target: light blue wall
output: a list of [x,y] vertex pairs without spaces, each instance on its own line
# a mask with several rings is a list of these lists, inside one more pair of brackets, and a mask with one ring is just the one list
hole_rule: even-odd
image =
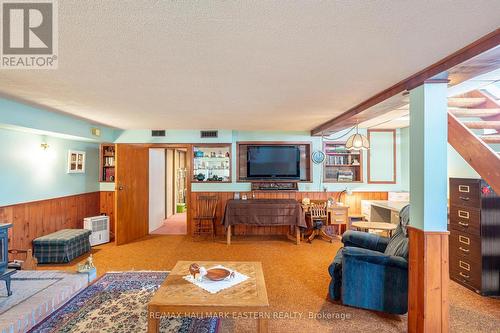
[[429,83],[418,87],[410,91],[410,144],[411,148],[410,161],[410,200],[411,206],[410,219],[412,226],[427,231],[447,231],[447,186],[448,182],[447,173],[447,111],[447,83]]
[[[117,138],[117,143],[224,143],[232,143],[232,155],[236,157],[236,143],[243,141],[300,141],[312,143],[313,150],[318,150],[322,149],[322,142],[320,137],[312,137],[307,131],[241,131],[219,130],[219,137],[212,139],[200,139],[199,130],[167,130],[166,137],[162,138],[151,138],[151,130],[125,130]],[[367,184],[366,151],[364,154],[363,159],[365,167],[363,169],[363,177],[364,183],[334,184],[322,182],[322,165],[313,165],[313,181],[309,183],[299,183],[299,191],[321,191],[325,188],[329,191],[337,191],[342,190],[347,186],[354,191],[403,191],[401,166],[409,163],[401,161],[400,136],[400,132],[398,129],[397,134],[397,183],[392,185]],[[235,158],[233,158],[232,165],[233,172],[232,177],[232,183],[192,183],[192,191],[250,191],[250,183],[238,183],[236,180],[236,171],[237,163]],[[338,140],[346,140],[350,134],[344,135],[345,131],[331,136]],[[392,155],[388,154],[388,158],[392,158]],[[366,134],[365,130],[359,131]]]
[[[10,130],[0,129],[0,206],[65,196],[82,193],[98,191],[98,155],[99,147],[97,143],[81,142]],[[86,174],[67,174],[67,155],[69,149],[86,151]],[[49,144],[48,150],[43,150],[40,145],[43,141]]]
[[400,139],[401,147],[400,151],[401,161],[401,187],[403,191],[409,191],[409,172],[410,168],[409,164],[410,144],[409,131],[409,127],[400,129]]
[[[82,141],[99,142],[113,142],[121,130],[114,129],[109,127],[94,124],[90,122],[60,113],[53,112],[40,108],[10,100],[0,98],[0,128],[20,130],[34,133],[60,137]],[[91,127],[97,127],[101,129],[101,137],[96,137],[91,134]]]
[[[121,130],[94,124],[88,121],[8,99],[0,98],[0,206],[90,192],[99,191],[98,174],[98,160],[99,142],[113,142]],[[69,149],[86,151],[86,174],[67,174],[67,155]],[[91,130],[94,126],[101,129],[101,137],[92,135]],[[50,148],[45,151],[40,148],[41,142],[47,142]]]
[[395,179],[394,174],[395,167],[394,166],[395,160],[390,157],[394,155],[394,150],[397,143],[392,132],[382,131],[374,131],[370,133],[370,181],[375,182],[391,182]]
[[448,149],[447,153],[448,161],[448,176],[451,178],[481,178],[479,174],[470,166],[452,146],[448,144]]

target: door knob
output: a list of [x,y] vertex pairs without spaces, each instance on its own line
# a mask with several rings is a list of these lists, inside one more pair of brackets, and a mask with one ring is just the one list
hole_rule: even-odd
[[120,184],[118,187],[118,190],[121,190],[119,191],[124,190],[124,186]]

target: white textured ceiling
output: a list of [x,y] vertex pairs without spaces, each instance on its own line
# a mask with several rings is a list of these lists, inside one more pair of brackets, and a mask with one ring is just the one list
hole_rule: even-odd
[[250,130],[308,130],[333,117],[392,84],[435,62],[497,28],[499,24],[500,1],[481,0],[387,1],[247,1],[223,2],[123,1],[113,0],[99,1],[59,0],[59,70],[25,71],[1,70],[0,75],[0,93],[119,128],[164,128],[169,129],[210,128]]

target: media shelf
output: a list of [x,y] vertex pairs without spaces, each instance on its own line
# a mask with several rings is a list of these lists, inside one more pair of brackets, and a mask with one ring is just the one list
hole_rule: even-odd
[[104,182],[113,183],[115,180],[115,144],[101,144],[100,149],[100,172],[99,181]]
[[193,154],[192,173],[193,177],[192,182],[207,183],[226,183],[231,182],[231,144],[202,144],[193,146]]
[[350,151],[345,148],[345,142],[324,142],[324,151],[326,156],[324,166],[324,182],[331,183],[345,183],[362,182],[363,168],[362,170],[363,159],[362,152],[358,151]]

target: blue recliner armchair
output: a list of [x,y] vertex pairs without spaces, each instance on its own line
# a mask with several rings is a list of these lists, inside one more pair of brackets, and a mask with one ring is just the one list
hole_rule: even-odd
[[344,305],[396,314],[403,314],[407,313],[408,295],[408,238],[406,228],[409,222],[409,204],[400,211],[400,223],[391,238],[383,237],[365,232],[351,231],[344,233],[342,240],[344,247],[340,249],[329,267],[329,273],[332,278],[329,289],[329,295],[332,300],[341,300]]

